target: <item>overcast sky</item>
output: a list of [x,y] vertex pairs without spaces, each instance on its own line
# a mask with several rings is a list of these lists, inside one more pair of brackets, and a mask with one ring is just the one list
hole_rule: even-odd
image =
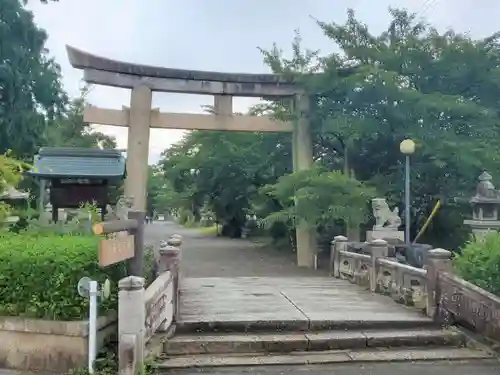
[[[500,1],[494,0],[265,0],[62,0],[58,3],[40,4],[38,0],[30,0],[30,8],[35,12],[35,21],[49,33],[48,48],[62,68],[65,89],[75,97],[81,85],[82,73],[69,65],[65,49],[66,44],[99,55],[123,61],[176,68],[257,73],[268,72],[257,47],[269,48],[275,42],[286,51],[290,49],[295,29],[299,29],[306,47],[328,54],[336,47],[322,34],[311,17],[324,21],[344,22],[347,8],[354,8],[361,19],[374,31],[380,32],[388,23],[388,6],[405,7],[425,18],[441,30],[451,28],[480,38],[499,30]],[[154,93],[153,105],[164,111],[199,113],[203,104],[212,104],[213,98],[206,96]],[[129,105],[130,94],[128,90],[96,86],[90,96],[90,102],[101,107],[120,109],[122,105]],[[181,137],[182,131],[152,129],[150,146],[150,163],[154,163],[162,151]],[[127,128],[101,126],[99,130],[116,137],[120,148],[126,148]],[[234,111],[245,111],[255,100],[243,98],[234,98]]]

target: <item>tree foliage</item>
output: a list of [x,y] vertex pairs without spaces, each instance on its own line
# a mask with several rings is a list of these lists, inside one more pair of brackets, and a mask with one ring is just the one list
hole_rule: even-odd
[[163,171],[157,166],[150,166],[148,172],[147,206],[148,215],[154,215],[155,213],[168,214],[174,214],[175,212],[184,208],[184,204],[189,203],[180,194],[174,191],[169,181],[165,180]]
[[[354,74],[326,85],[326,81],[318,80],[312,84],[312,89],[319,93],[315,115],[319,118],[317,122],[331,133],[338,134],[337,142],[351,139],[353,151],[349,163],[357,178],[376,183],[380,192],[400,202],[403,189],[402,159],[398,149],[399,142],[406,138],[413,138],[419,146],[413,158],[412,218],[416,221],[426,216],[437,199],[448,200],[470,191],[478,174],[483,167],[500,176],[498,149],[493,142],[498,135],[498,119],[499,61],[498,34],[479,41],[450,31],[441,34],[433,28],[416,20],[416,16],[405,11],[390,9],[392,19],[387,30],[380,35],[370,34],[366,26],[356,19],[352,10],[348,14],[348,21],[343,25],[318,22],[324,33],[342,49],[343,55],[333,54],[324,59],[324,70],[330,74],[339,68],[355,65],[357,69]],[[463,217],[454,214],[455,218],[447,228],[437,221],[442,237],[443,232],[456,237],[457,226],[461,226]],[[447,214],[453,207],[449,207],[441,213]],[[433,241],[439,240],[435,232]],[[344,129],[346,125],[355,132]]]
[[30,160],[39,147],[44,145],[59,146],[102,147],[116,147],[114,139],[97,132],[92,132],[89,126],[83,122],[83,111],[88,88],[84,89],[80,97],[70,101],[62,88],[60,67],[49,55],[45,45],[48,35],[34,23],[33,14],[24,8],[19,0],[5,0],[0,3],[0,154],[12,149],[12,154]]
[[46,143],[52,146],[77,147],[92,148],[96,147],[103,148],[116,148],[116,141],[114,138],[91,129],[90,124],[84,122],[83,113],[87,102],[86,98],[91,89],[87,86],[82,89],[79,97],[75,98],[69,102],[65,110],[47,130],[46,137]]
[[301,219],[312,228],[324,227],[332,223],[344,221],[353,227],[357,227],[366,220],[367,201],[376,196],[376,190],[338,171],[329,172],[319,167],[308,170],[305,170],[287,175],[280,178],[277,183],[263,188],[263,192],[273,199],[278,201],[282,209],[267,216],[264,220],[268,226],[278,222],[286,222],[293,228]]
[[[500,179],[499,149],[496,145],[500,121],[498,109],[500,74],[499,34],[478,40],[450,31],[441,33],[405,10],[389,9],[392,19],[384,32],[375,35],[349,10],[345,23],[319,21],[318,25],[340,52],[323,54],[303,48],[298,33],[292,45],[292,54],[288,57],[275,45],[268,50],[262,49],[264,60],[274,73],[285,75],[301,85],[312,100],[310,119],[312,124],[314,160],[329,172],[342,171],[346,178],[353,178],[376,188],[378,196],[386,196],[392,204],[401,205],[404,188],[404,159],[399,150],[399,142],[409,137],[417,143],[417,149],[412,158],[412,231],[414,235],[438,199],[445,203],[422,240],[434,245],[453,248],[461,245],[468,234],[462,223],[468,208],[451,203],[453,198],[468,195],[481,169],[486,169]],[[274,196],[266,195],[264,202],[257,192],[262,186],[276,183],[280,177],[291,172],[291,142],[288,134],[193,133],[165,152],[162,164],[165,174],[175,190],[188,196],[195,208],[209,201],[219,218],[242,217],[246,212],[264,208],[258,212],[261,217],[292,208]],[[279,119],[294,120],[290,101],[275,100],[253,109],[258,113],[265,112]],[[337,172],[324,180],[316,175],[314,183],[339,183]],[[316,201],[309,203],[311,210],[329,200],[319,193]],[[277,187],[304,177],[300,174],[279,180]],[[256,197],[260,198],[258,206],[251,205]],[[345,220],[352,214],[341,212]]]
[[[15,180],[11,179],[11,167],[17,168],[22,161],[30,162],[40,146],[117,147],[114,138],[92,131],[89,125],[82,120],[88,87],[83,90],[80,97],[70,100],[62,87],[60,67],[49,55],[49,51],[45,47],[48,35],[35,24],[32,13],[25,9],[22,2],[18,0],[5,0],[0,2],[0,155],[10,153],[1,157],[0,164],[0,189],[5,184],[16,186],[22,174],[17,174]],[[22,187],[37,191],[30,178],[22,182]]]
[[468,281],[490,292],[500,296],[500,271],[498,266],[500,259],[500,253],[498,250],[500,246],[500,233],[492,232],[486,236],[483,240],[477,240],[471,239],[464,247],[461,254],[456,257],[454,264],[456,270],[459,275]]
[[[11,157],[10,152],[0,155],[0,194],[2,195],[6,192],[8,192],[8,188],[16,186],[21,181],[23,172],[27,166],[23,162]],[[0,201],[0,223],[3,223],[6,218],[11,212],[11,207],[4,202]]]
[[[198,219],[202,208],[206,202],[220,223],[229,225],[235,231],[231,235],[237,236],[240,229],[245,222],[245,217],[250,207],[250,201],[257,193],[260,187],[269,183],[275,182],[278,176],[283,175],[290,167],[291,162],[289,142],[276,142],[282,136],[256,133],[200,132],[196,131],[188,134],[183,141],[167,150],[161,163],[165,178],[170,182],[173,189],[184,197],[189,197],[193,214]],[[266,154],[262,154],[262,150],[266,150]]]
[[38,146],[43,144],[46,130],[50,125],[65,109],[66,97],[60,82],[60,69],[53,59],[49,58],[45,46],[47,35],[44,30],[38,28],[34,22],[32,13],[23,8],[18,0],[2,0],[0,4],[0,153],[4,153],[10,148],[15,155],[23,157],[31,157]]

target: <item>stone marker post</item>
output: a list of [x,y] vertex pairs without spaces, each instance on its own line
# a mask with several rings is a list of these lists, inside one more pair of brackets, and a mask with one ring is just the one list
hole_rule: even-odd
[[378,273],[377,258],[383,258],[388,256],[388,242],[382,239],[376,239],[372,241],[371,240],[370,245],[371,263],[369,279],[370,281],[370,291],[375,292],[377,291],[377,277]]
[[424,267],[427,271],[427,301],[426,312],[427,316],[434,318],[436,313],[438,300],[436,301],[438,276],[439,272],[451,272],[452,270],[451,252],[441,248],[436,248],[428,252],[427,262]]
[[330,253],[332,266],[332,275],[336,278],[340,278],[340,251],[345,251],[347,248],[347,243],[348,239],[344,236],[341,235],[334,237],[334,241],[332,241],[331,254]]
[[[131,374],[135,375],[144,363],[144,345],[145,323],[144,287],[145,281],[143,278],[135,276],[129,276],[119,281],[118,321],[119,357],[119,361],[120,375]],[[137,367],[134,369],[129,369],[132,365]]]

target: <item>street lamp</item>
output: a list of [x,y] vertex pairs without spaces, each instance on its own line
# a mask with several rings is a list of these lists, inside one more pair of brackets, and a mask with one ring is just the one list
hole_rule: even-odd
[[411,207],[410,198],[410,157],[415,151],[415,144],[413,140],[409,139],[404,139],[400,144],[400,150],[405,156],[405,241],[408,246],[410,243],[410,205]]

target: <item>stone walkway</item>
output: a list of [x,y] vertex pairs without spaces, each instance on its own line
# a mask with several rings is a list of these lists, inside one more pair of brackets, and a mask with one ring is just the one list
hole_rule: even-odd
[[156,222],[146,226],[146,242],[158,245],[160,241],[175,233],[183,235],[182,258],[181,266],[183,277],[263,277],[267,276],[274,277],[301,277],[326,275],[326,271],[318,271],[299,268],[295,264],[295,257],[293,253],[284,251],[277,251],[257,245],[249,240],[224,238],[201,234],[199,229],[188,229],[171,222]]
[[312,324],[332,323],[345,324],[362,321],[383,324],[404,325],[411,322],[429,322],[430,320],[415,311],[395,303],[390,298],[373,294],[345,281],[332,278],[326,272],[299,268],[295,264],[293,254],[260,247],[248,240],[223,238],[201,234],[199,229],[186,229],[173,222],[151,224],[147,226],[146,239],[155,244],[176,232],[183,236],[181,269],[183,280],[181,287],[181,322],[187,325],[212,325],[222,322],[226,324],[251,324],[251,322],[282,322],[306,329]]
[[432,320],[417,311],[395,303],[391,298],[373,294],[343,280],[322,276],[324,277],[247,277],[225,278],[184,278],[181,285],[180,324],[196,329],[202,329],[207,326],[214,327],[218,325],[228,326],[233,325],[249,327],[260,325],[273,326],[286,326],[298,331],[321,328],[325,325],[331,327],[349,327],[363,322],[365,326],[380,326],[398,328],[410,326],[430,324]]

